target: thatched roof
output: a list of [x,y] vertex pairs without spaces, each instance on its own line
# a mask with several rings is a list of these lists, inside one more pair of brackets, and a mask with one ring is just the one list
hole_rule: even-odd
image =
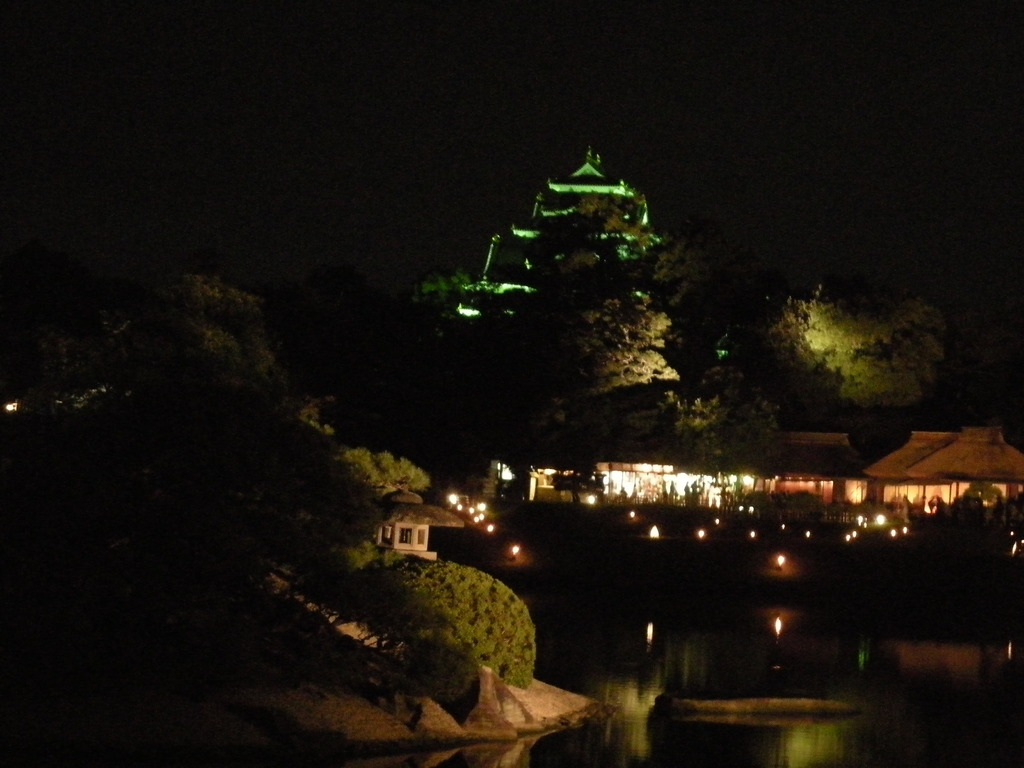
[[407,490],[399,489],[390,492],[383,497],[385,503],[388,504],[402,503],[417,504],[423,503],[423,498],[418,494]]
[[850,443],[846,433],[786,432],[780,434],[770,456],[766,457],[769,472],[778,476],[793,476],[828,478],[858,477],[862,475],[863,460]]
[[948,480],[1001,482],[1024,482],[1024,453],[1005,442],[1000,427],[965,427],[959,432],[913,432],[904,446],[866,468],[864,473],[875,478],[891,480]]
[[388,505],[385,523],[407,523],[443,527],[462,527],[466,524],[463,519],[453,512],[437,506],[420,503],[399,502]]

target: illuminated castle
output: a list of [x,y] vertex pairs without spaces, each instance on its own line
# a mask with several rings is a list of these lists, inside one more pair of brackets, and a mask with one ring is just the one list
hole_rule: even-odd
[[495,284],[528,282],[526,272],[569,258],[575,253],[584,251],[599,259],[632,257],[650,242],[648,210],[644,197],[624,181],[615,181],[605,175],[600,156],[588,149],[583,165],[566,177],[548,180],[546,188],[537,195],[530,220],[526,226],[512,226],[507,234],[493,236],[480,282]]

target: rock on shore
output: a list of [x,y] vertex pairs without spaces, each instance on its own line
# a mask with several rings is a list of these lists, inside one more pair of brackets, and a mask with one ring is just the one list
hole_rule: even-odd
[[41,757],[79,756],[147,758],[191,757],[246,758],[291,755],[351,757],[456,749],[470,745],[503,742],[573,726],[608,713],[597,701],[536,681],[524,689],[507,686],[487,668],[482,669],[479,702],[461,724],[431,699],[407,697],[379,705],[351,692],[329,690],[309,685],[294,689],[258,688],[224,691],[197,700],[168,692],[142,691],[95,696],[38,698],[30,702],[0,702],[0,734],[9,753]]

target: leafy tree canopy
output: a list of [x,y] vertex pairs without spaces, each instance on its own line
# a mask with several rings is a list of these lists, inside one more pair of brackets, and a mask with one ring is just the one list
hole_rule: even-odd
[[422,469],[403,457],[395,457],[388,451],[374,452],[364,447],[342,448],[339,454],[340,460],[347,465],[354,476],[361,482],[383,495],[395,490],[407,490],[418,492],[428,489],[431,484],[430,476]]
[[[337,457],[337,444],[302,417],[263,333],[257,300],[212,278],[188,277],[140,313],[87,338],[63,337],[46,348],[43,377],[24,395],[25,407],[4,422],[2,451],[8,471],[0,490],[0,576],[11,597],[10,608],[25,652],[65,641],[49,631],[56,617],[71,626],[83,647],[108,648],[112,663],[123,643],[152,637],[169,659],[207,658],[214,668],[237,669],[238,640],[250,621],[265,620],[272,601],[265,584],[270,573],[284,568],[293,584],[317,598],[346,575],[345,549],[369,538],[380,513],[366,489]],[[52,655],[75,659],[70,648]]]
[[692,386],[698,383],[704,371],[720,364],[725,357],[729,364],[742,364],[751,375],[761,363],[760,332],[777,311],[789,290],[780,273],[764,265],[751,250],[733,243],[717,223],[706,219],[690,219],[677,231],[664,238],[655,252],[649,278],[651,295],[672,320],[672,331],[667,337],[666,357]]
[[939,311],[921,299],[910,297],[895,298],[886,295],[830,300],[820,293],[809,299],[790,299],[781,317],[771,330],[776,349],[795,366],[835,373],[839,378],[839,397],[860,407],[889,406],[908,406],[921,402],[931,391],[936,380],[937,367],[944,357],[943,336],[946,326]]
[[672,397],[669,404],[674,414],[677,440],[678,462],[713,472],[749,472],[761,468],[774,443],[777,430],[777,408],[756,391],[745,386],[742,375],[736,369],[719,368],[708,371],[700,389],[690,398]]

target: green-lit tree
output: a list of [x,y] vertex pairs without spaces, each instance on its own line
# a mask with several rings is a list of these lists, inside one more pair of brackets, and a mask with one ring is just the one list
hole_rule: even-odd
[[409,460],[403,457],[396,457],[388,451],[374,452],[362,447],[342,449],[339,455],[340,460],[347,465],[355,478],[382,495],[397,490],[406,490],[416,492],[427,490],[432,483],[429,474]]
[[919,298],[880,296],[846,298],[832,301],[820,293],[808,300],[791,299],[770,334],[779,356],[791,370],[821,372],[821,378],[832,378],[838,385],[837,395],[841,400],[862,408],[878,407],[904,407],[918,404],[930,394],[936,381],[937,366],[943,358],[944,319],[938,310]]

